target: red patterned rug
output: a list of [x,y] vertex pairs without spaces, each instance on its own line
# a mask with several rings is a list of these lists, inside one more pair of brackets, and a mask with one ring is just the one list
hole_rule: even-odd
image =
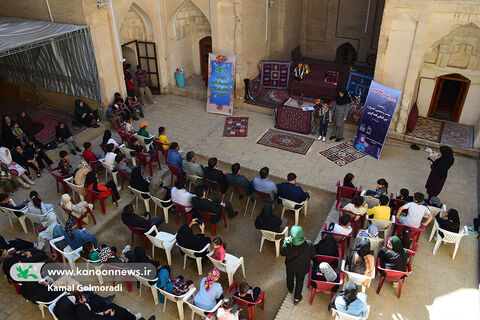
[[319,152],[321,155],[337,165],[341,167],[364,157],[366,154],[355,149],[353,145],[353,140],[349,140],[339,144],[335,145]]
[[288,151],[305,155],[315,140],[315,139],[286,132],[270,129],[256,142],[259,144]]
[[248,125],[249,117],[227,117],[225,120],[225,124],[223,134],[223,136],[228,137],[246,137],[248,132]]
[[474,127],[472,126],[446,121],[444,124],[443,130],[440,143],[460,147],[473,148]]

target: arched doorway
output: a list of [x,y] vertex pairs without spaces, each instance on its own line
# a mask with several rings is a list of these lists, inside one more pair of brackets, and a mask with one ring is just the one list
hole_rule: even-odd
[[458,122],[459,120],[471,81],[460,74],[447,74],[449,75],[444,75],[437,78],[429,109],[428,116],[434,118],[451,121]]
[[209,53],[213,52],[212,51],[212,40],[211,36],[209,36],[202,38],[199,42],[200,58],[201,74],[203,77],[207,76],[208,72]]
[[349,43],[345,43],[343,44],[337,48],[336,55],[336,62],[340,64],[347,65],[352,65],[356,62],[357,58],[357,53],[353,46]]

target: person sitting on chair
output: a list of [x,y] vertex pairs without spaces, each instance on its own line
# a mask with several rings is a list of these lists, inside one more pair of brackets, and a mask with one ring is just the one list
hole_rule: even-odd
[[336,223],[334,225],[332,232],[338,234],[346,235],[350,235],[352,233],[352,229],[350,219],[351,221],[351,216],[347,214],[342,214],[340,217],[340,224]]
[[375,219],[380,220],[390,221],[391,209],[388,205],[389,201],[389,198],[385,195],[381,195],[379,199],[379,206],[376,206],[372,208],[367,211],[367,215],[371,218]]
[[[420,228],[422,225],[426,227],[430,222],[433,218],[431,213],[427,206],[422,204],[424,200],[424,195],[417,191],[414,195],[414,202],[410,202],[402,206],[398,211],[396,217],[398,219],[399,223],[405,225],[410,226],[416,228]],[[424,223],[421,222],[425,215],[428,215],[428,220]],[[404,210],[408,210],[408,214],[405,216],[400,216]]]
[[252,182],[253,185],[255,190],[266,193],[270,194],[270,196],[272,200],[274,199],[276,194],[277,194],[277,187],[275,183],[267,178],[267,177],[269,173],[269,168],[267,167],[263,167],[260,171],[259,173],[260,177],[255,177]]
[[228,184],[225,175],[223,171],[217,169],[217,158],[213,157],[208,160],[208,167],[204,167],[204,177],[209,180],[214,181],[219,183],[221,191],[221,193],[226,193],[228,186]]
[[228,173],[226,176],[226,182],[230,185],[238,186],[242,188],[250,195],[252,194],[254,189],[252,184],[245,176],[240,174],[240,164],[238,163],[234,163],[231,167],[232,173]]
[[218,222],[222,216],[222,210],[224,209],[230,219],[233,219],[238,213],[236,210],[235,212],[229,202],[221,202],[215,198],[211,200],[206,198],[206,194],[205,190],[203,186],[196,186],[195,191],[196,197],[192,197],[192,204],[195,209],[207,212],[217,214],[211,217],[211,222],[214,223]]
[[355,216],[355,221],[356,221],[361,218],[358,215],[363,215],[367,212],[368,208],[367,204],[362,196],[356,196],[354,202],[352,203],[348,203],[343,209],[351,212],[357,215],[357,216]]
[[[391,270],[404,271],[406,270],[407,254],[406,249],[402,245],[401,239],[397,236],[390,237],[386,246],[379,251],[378,256],[382,268]],[[380,270],[381,275],[384,271]]]
[[185,179],[178,179],[175,184],[175,187],[172,188],[171,193],[171,198],[172,202],[177,203],[188,208],[185,208],[186,212],[190,212],[192,210],[191,205],[192,207],[192,199],[196,195],[189,192],[185,189],[186,182]]
[[257,217],[255,221],[255,225],[256,229],[261,230],[265,230],[274,232],[279,233],[283,231],[288,224],[288,220],[284,218],[280,218],[274,215],[271,203],[266,203],[263,207],[261,213]]
[[296,185],[296,180],[297,176],[293,173],[288,173],[287,178],[288,182],[284,182],[277,185],[278,194],[279,198],[283,198],[297,203],[301,203],[306,200],[310,198],[308,192],[304,192],[302,188]]
[[164,222],[164,218],[160,216],[158,217],[152,218],[150,212],[145,212],[142,216],[135,214],[135,206],[132,204],[128,204],[124,209],[121,217],[122,221],[126,226],[148,230],[153,224],[158,227]]
[[86,142],[83,144],[84,150],[82,154],[83,159],[84,159],[90,163],[95,167],[96,167],[101,164],[100,163],[99,161],[100,157],[93,152],[93,146],[90,142]]
[[[198,219],[194,217],[188,225],[186,224],[182,225],[178,231],[176,237],[177,242],[179,246],[196,251],[202,250],[206,245],[211,243],[211,239],[204,234],[205,224]],[[194,234],[192,228],[194,224],[198,224],[200,230],[200,234]],[[209,253],[207,249],[204,253],[197,255],[205,257]]]
[[180,148],[177,142],[172,142],[168,151],[166,162],[170,165],[172,165],[180,169],[178,174],[184,175],[184,171],[182,169],[182,162],[184,159],[179,153]]
[[240,297],[242,299],[246,301],[252,302],[256,302],[261,292],[261,288],[258,287],[252,288],[249,283],[245,282],[241,282],[239,286],[239,291],[234,294],[234,296]]
[[204,177],[204,169],[202,165],[198,164],[195,162],[196,158],[196,154],[192,151],[188,151],[186,155],[186,159],[182,159],[182,168],[185,173],[196,176],[200,177]]
[[363,318],[367,316],[368,306],[366,302],[368,296],[363,292],[357,293],[358,289],[357,285],[352,282],[347,282],[344,290],[335,295],[331,301],[328,307],[329,312],[333,308],[341,312],[354,316]]
[[353,189],[357,189],[353,183],[355,182],[355,176],[351,173],[347,173],[344,178],[343,182],[343,186],[346,187],[352,188]]

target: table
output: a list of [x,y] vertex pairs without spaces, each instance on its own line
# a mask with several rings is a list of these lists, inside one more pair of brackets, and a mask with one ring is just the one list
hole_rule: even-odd
[[[315,130],[314,117],[318,112],[318,108],[315,104],[307,102],[299,103],[299,101],[292,98],[290,98],[281,104],[275,109],[275,128],[283,130],[305,134],[312,134]],[[301,109],[306,107],[312,107],[316,110],[305,111]]]

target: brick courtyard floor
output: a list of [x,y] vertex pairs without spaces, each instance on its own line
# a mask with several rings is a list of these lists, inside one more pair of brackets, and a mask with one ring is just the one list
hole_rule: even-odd
[[[159,126],[166,126],[169,139],[179,143],[183,152],[193,150],[201,156],[196,162],[206,164],[206,157],[215,156],[221,160],[220,168],[228,172],[231,163],[238,162],[242,165],[242,173],[249,178],[255,177],[262,166],[268,165],[272,175],[283,179],[288,172],[296,172],[299,181],[312,195],[307,218],[300,217],[300,224],[304,227],[307,238],[315,239],[334,202],[334,184],[349,171],[356,175],[356,185],[373,188],[376,180],[381,177],[386,178],[390,185],[389,191],[396,192],[404,186],[411,191],[424,191],[424,185],[429,172],[426,152],[410,150],[409,146],[388,140],[379,161],[366,157],[341,168],[320,156],[318,152],[334,144],[316,141],[305,156],[256,144],[266,130],[273,127],[273,117],[245,110],[235,110],[235,116],[250,116],[248,138],[222,138],[224,116],[205,113],[205,102],[171,95],[156,97],[157,103],[146,108],[147,120],[150,124],[149,131],[155,134]],[[428,242],[431,226],[421,236],[419,251],[413,262],[413,274],[406,279],[400,300],[395,297],[392,286],[386,283],[378,297],[375,293],[378,277],[367,290],[368,302],[371,306],[370,319],[478,319],[478,308],[477,241],[470,237],[464,238],[455,259],[451,259],[453,246],[442,246],[436,256],[432,255],[434,243]],[[255,319],[273,319],[281,307],[278,318],[313,319],[330,318],[326,308],[329,298],[327,294],[318,294],[312,306],[307,303],[311,292],[305,288],[303,301],[294,308],[290,304],[292,299],[287,293],[284,283],[284,266],[282,258],[275,258],[273,243],[266,243],[262,253],[258,253],[260,238],[249,217],[240,216],[228,222],[228,229],[219,224],[217,233],[228,242],[227,252],[245,257],[247,281],[266,290],[266,303],[264,311],[256,309]],[[470,225],[472,220],[477,214],[477,160],[456,155],[456,162],[449,172],[449,176],[440,198],[447,206],[456,208],[459,212],[462,225]],[[40,319],[41,315],[37,307],[15,294],[14,288],[3,279],[0,288],[0,319]],[[155,314],[158,319],[177,319],[176,306],[168,301],[166,314],[162,312],[163,305],[155,306],[150,292],[144,289],[140,299],[138,289],[134,286],[133,292],[117,294],[116,302],[134,312],[141,312],[145,315]],[[130,233],[118,217],[113,217],[111,222],[96,233],[99,242],[121,247],[130,242]],[[202,277],[198,276],[194,261],[187,261],[186,271],[182,270],[182,257],[175,249],[172,254],[172,265],[173,275],[183,274],[187,278],[192,279],[197,286]],[[60,196],[56,191],[52,178],[45,174],[33,189],[39,191],[44,202],[57,204]],[[11,231],[6,217],[1,217],[0,222],[0,233],[7,238],[20,237],[31,240],[35,239],[31,225],[27,225],[30,233],[25,236],[17,222]],[[161,229],[174,234],[179,228],[172,216],[169,225],[163,225]],[[126,191],[122,191],[121,207],[133,199]],[[167,262],[163,252],[157,248],[154,256],[163,263]],[[234,198],[233,205],[242,212],[245,201]],[[91,140],[98,153],[102,132]],[[22,190],[13,197],[18,202],[29,194]],[[225,290],[227,286],[226,276],[222,276],[221,282]],[[238,281],[244,280],[240,272],[233,277]],[[114,208],[109,203],[106,210],[111,215]],[[80,157],[70,156],[73,162],[78,163]],[[96,218],[101,216],[100,209],[95,208]],[[208,262],[204,267],[204,273],[212,266]],[[186,319],[191,316],[185,305]],[[352,137],[354,132],[346,132],[347,137]],[[87,229],[100,229],[90,224]],[[292,223],[292,214],[286,214]],[[140,239],[136,239],[136,244],[141,245]],[[257,205],[256,214],[261,210]]]

